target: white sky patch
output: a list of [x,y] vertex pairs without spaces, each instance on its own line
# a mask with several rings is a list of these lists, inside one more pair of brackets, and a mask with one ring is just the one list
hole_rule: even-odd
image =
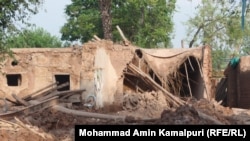
[[71,0],[44,0],[44,2],[41,8],[39,8],[39,13],[31,17],[31,23],[36,24],[37,27],[41,27],[45,29],[47,31],[51,33],[51,34],[60,38],[61,37],[60,30],[62,26],[66,23],[66,16],[64,12],[64,9],[67,7],[65,6],[71,3]]
[[[202,2],[200,1],[202,0],[177,0],[176,5],[176,11],[173,18],[174,22],[174,38],[172,39],[173,47],[176,48],[180,48],[181,46],[181,40],[185,40],[186,36],[187,36],[186,29],[188,28],[185,24],[185,22],[192,17],[193,17],[196,11],[195,7]],[[184,47],[187,47],[188,45],[188,43],[184,42]]]

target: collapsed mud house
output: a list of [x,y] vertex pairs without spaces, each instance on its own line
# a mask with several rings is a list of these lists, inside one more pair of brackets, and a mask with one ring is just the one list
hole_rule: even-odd
[[122,97],[124,93],[138,92],[163,91],[166,97],[170,104],[181,104],[178,100],[174,101],[175,97],[194,97],[198,99],[205,98],[212,99],[213,95],[211,83],[211,52],[209,46],[205,46],[193,48],[161,49],[144,49],[131,45],[126,45],[116,44],[110,41],[102,40],[97,41],[91,41],[79,47],[61,48],[34,48],[12,49],[15,58],[8,58],[1,64],[0,87],[0,97],[12,99],[14,94],[20,97],[24,97],[30,94],[40,91],[44,88],[56,84],[57,91],[64,91],[84,89],[78,97],[73,97],[81,102],[91,96],[95,98],[95,103],[97,108],[103,107],[107,105],[121,105],[122,101]]

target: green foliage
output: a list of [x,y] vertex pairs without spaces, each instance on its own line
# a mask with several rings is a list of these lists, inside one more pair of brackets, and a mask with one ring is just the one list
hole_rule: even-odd
[[[166,47],[171,44],[170,35],[173,30],[173,25],[172,18],[175,7],[176,0],[169,0],[168,2],[164,0],[137,0],[139,1],[131,0],[124,1],[120,0],[112,0],[112,8],[111,12],[112,16],[113,41],[117,41],[121,40],[118,32],[116,29],[117,24],[121,28],[127,38],[135,44],[140,46],[149,48],[156,47],[159,43]],[[72,0],[72,4],[68,5],[65,10],[65,12],[68,16],[68,20],[66,24],[62,27],[61,31],[63,40],[67,40],[72,41],[79,40],[83,42],[87,42],[89,40],[95,35],[100,36],[98,37],[103,38],[103,31],[102,27],[100,11],[98,7],[98,1],[87,0],[83,1],[79,0]]]
[[212,61],[213,69],[216,71],[220,71],[226,68],[229,62],[232,55],[230,49],[224,48],[226,49],[218,48],[213,48],[212,53]]
[[[225,68],[228,61],[231,57],[240,55],[245,54],[247,49],[245,45],[246,45],[247,41],[246,37],[248,37],[250,33],[250,29],[246,26],[244,30],[241,29],[241,3],[238,1],[212,0],[214,1],[208,0],[202,0],[202,2],[197,8],[197,12],[195,16],[188,21],[189,28],[188,37],[188,41],[195,43],[190,45],[191,48],[194,45],[207,44],[212,47],[213,55],[212,53],[213,59],[213,69],[219,70]],[[249,16],[246,16],[246,23],[250,21]]]
[[241,55],[250,55],[250,36],[246,36],[243,38],[243,42],[240,52]]
[[51,48],[56,47],[61,47],[62,45],[62,41],[61,43],[60,39],[55,36],[53,36],[42,28],[35,28],[31,29],[26,29],[24,30],[20,33],[14,36],[12,36],[7,39],[7,43],[6,45],[11,48],[29,48],[36,47],[40,48],[51,47]]
[[62,35],[62,40],[64,40],[75,41],[79,39],[80,41],[85,42],[89,40],[94,36],[92,35],[98,35],[99,37],[103,37],[102,34],[102,26],[99,9],[98,8],[98,3],[97,1],[89,0],[83,0],[85,1],[79,0],[72,0],[72,4],[68,5],[65,10],[66,15],[68,15],[68,19],[66,24],[62,27],[61,31]]
[[[11,53],[9,49],[6,45],[6,42],[7,38],[13,34],[17,34],[15,33],[19,31],[18,30],[16,26],[18,22],[20,22],[24,24],[28,24],[27,19],[30,15],[31,14],[36,14],[38,11],[38,7],[41,3],[42,5],[43,0],[0,0],[0,6],[1,4],[0,11],[0,53],[3,54],[7,53]],[[2,58],[6,56],[2,55],[1,55],[1,60],[5,58]]]

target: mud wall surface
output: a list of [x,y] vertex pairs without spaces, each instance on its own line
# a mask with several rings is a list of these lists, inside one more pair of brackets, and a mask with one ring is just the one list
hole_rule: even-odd
[[[57,81],[59,77],[66,77],[61,79],[69,79],[63,81],[69,81],[70,85],[68,89],[71,90],[83,88],[87,90],[82,95],[84,99],[86,96],[95,94],[95,80],[94,80],[97,68],[101,66],[106,67],[105,71],[102,72],[106,80],[111,81],[113,85],[108,88],[111,82],[105,82],[106,88],[107,89],[115,89],[111,92],[120,95],[123,93],[123,71],[126,67],[127,63],[132,60],[133,55],[132,46],[125,46],[120,44],[116,44],[111,41],[102,40],[100,41],[88,42],[79,47],[59,48],[31,48],[13,49],[15,59],[11,58],[7,58],[1,65],[1,73],[0,80],[2,83],[0,87],[0,97],[11,97],[12,93],[22,96],[28,95]],[[105,53],[96,53],[101,48],[103,48]],[[115,100],[110,101],[119,101],[120,96],[115,95]]]
[[214,98],[214,94],[212,94],[212,68],[211,51],[211,47],[209,46],[204,46],[203,55],[202,69],[203,73],[204,87],[205,88],[204,91],[204,97],[210,100]]
[[250,66],[249,62],[250,60],[250,56],[241,56],[239,64],[235,67],[233,67],[229,65],[227,70],[228,74],[228,78],[227,93],[227,106],[232,107],[242,108],[246,108],[246,109],[250,108],[250,89],[249,85],[250,77]]
[[[109,105],[115,103],[121,103],[123,91],[123,71],[126,67],[127,63],[132,60],[133,54],[131,50],[132,46],[125,46],[120,44],[116,44],[111,41],[103,40],[99,40],[101,41],[88,42],[83,45],[82,55],[81,78],[81,88],[85,88],[87,90],[82,96],[84,99],[90,95],[96,95],[98,99],[97,101],[98,107],[102,107],[105,105]],[[97,86],[100,90],[101,89],[97,95]],[[97,78],[99,79],[97,82]]]
[[104,48],[100,48],[96,50],[95,67],[95,74],[94,78],[96,90],[96,96],[97,102],[96,100],[97,107],[102,107],[105,105],[103,104],[111,105],[114,101],[114,96],[116,92],[117,84],[117,75],[115,70],[112,65],[109,57],[106,52]]
[[250,65],[249,60],[250,62],[250,56],[244,56],[240,58],[240,62],[238,71],[237,76],[236,85],[237,83],[237,102],[238,107],[243,108],[250,108],[250,89],[249,85],[250,77]]
[[15,60],[11,58],[6,59],[2,64],[0,79],[1,82],[0,97],[9,97],[13,93],[22,96],[29,94],[38,90],[48,85],[57,81],[55,75],[66,77],[67,81],[70,81],[70,90],[77,89],[80,87],[80,80],[81,60],[82,56],[80,51],[76,48],[31,48],[27,49],[13,49]]
[[238,98],[237,94],[238,96],[237,89],[237,80],[239,69],[239,64],[237,68],[233,68],[229,66],[228,71],[228,77],[227,75],[228,79],[227,88],[228,89],[227,94],[227,101],[226,101],[228,106],[231,107],[236,107],[238,106],[237,102],[238,104],[237,96]]

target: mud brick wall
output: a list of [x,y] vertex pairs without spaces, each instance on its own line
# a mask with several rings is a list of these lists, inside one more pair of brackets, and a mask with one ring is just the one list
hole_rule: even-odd
[[250,56],[244,56],[240,58],[240,63],[238,67],[240,68],[237,71],[237,78],[236,82],[237,86],[237,106],[241,108],[250,108],[250,65],[249,60],[250,62]]
[[239,70],[239,67],[234,68],[230,67],[228,69],[228,74],[227,78],[228,76],[227,89],[227,105],[230,107],[237,107],[238,105],[237,94],[238,96],[237,90],[238,92],[237,87],[237,78]]
[[[0,93],[0,97],[10,97],[11,94],[14,93],[21,96],[24,96],[36,91],[52,83],[56,82],[55,75],[68,75],[70,83],[70,90],[76,89],[80,88],[80,77],[81,61],[82,55],[77,48],[26,48],[22,49],[13,49],[13,51],[16,61],[13,60],[13,58],[7,58],[2,64],[0,79],[1,83]],[[18,84],[15,84],[12,79],[9,80],[8,76],[13,77],[11,76],[18,77]],[[11,85],[12,82],[14,85]]]
[[211,51],[211,47],[209,46],[204,46],[203,55],[203,62],[202,66],[203,74],[204,79],[203,77],[205,88],[204,93],[204,97],[208,99],[212,99],[214,94],[212,94],[212,68]]

